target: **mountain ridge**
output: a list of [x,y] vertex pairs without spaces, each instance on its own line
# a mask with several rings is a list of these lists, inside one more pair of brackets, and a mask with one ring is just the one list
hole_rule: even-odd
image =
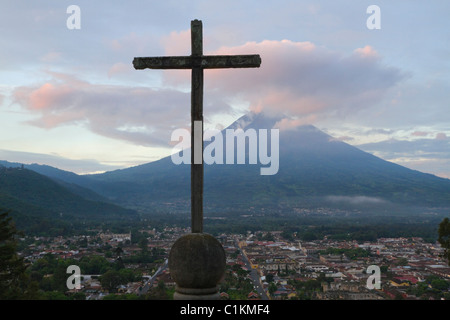
[[126,219],[136,215],[136,212],[130,209],[126,209],[111,203],[88,199],[80,195],[73,192],[59,183],[50,178],[21,166],[19,167],[6,167],[3,163],[0,167],[0,207],[4,210],[10,210],[15,219],[17,226],[27,230],[33,229],[43,224],[47,225],[49,229],[56,228],[57,224],[60,228],[62,220],[66,228],[74,223],[84,223],[84,221],[100,220],[110,217],[116,217],[122,219]]
[[[330,136],[312,125],[306,125],[286,130],[280,130],[279,151],[279,170],[277,174],[265,176],[260,175],[261,164],[255,165],[248,164],[248,150],[245,164],[225,165],[205,165],[204,196],[204,205],[207,212],[216,211],[258,209],[293,210],[300,207],[341,206],[345,204],[352,208],[359,203],[361,208],[392,204],[433,207],[431,206],[450,207],[450,180],[403,167],[397,164],[384,160]],[[190,165],[175,165],[169,156],[153,162],[98,174],[78,176],[65,173],[59,174],[53,171],[53,179],[59,179],[93,191],[101,197],[126,208],[148,212],[156,209],[165,211],[180,210],[188,211],[190,207]],[[270,117],[262,113],[256,113],[244,115],[225,129],[271,129],[284,117]],[[204,142],[206,146],[211,142]]]
[[[450,206],[450,180],[406,168],[394,163],[386,161],[332,137],[310,124],[287,130],[280,130],[279,158],[280,162],[279,172],[272,176],[261,176],[259,172],[261,165],[248,165],[248,154],[244,165],[205,165],[204,199],[205,208],[238,207],[263,207],[269,205],[276,208],[285,203],[292,203],[291,207],[305,204],[309,198],[318,197],[327,202],[330,196],[378,198],[385,201],[431,206],[436,205]],[[146,206],[156,205],[161,201],[184,204],[188,209],[190,198],[190,165],[173,165],[170,156],[157,161],[126,169],[117,170],[90,176],[95,191],[126,206],[132,205],[132,201]],[[245,115],[225,129],[272,129],[281,117],[271,118],[261,113]],[[122,195],[118,194],[119,184],[126,185],[130,192]]]

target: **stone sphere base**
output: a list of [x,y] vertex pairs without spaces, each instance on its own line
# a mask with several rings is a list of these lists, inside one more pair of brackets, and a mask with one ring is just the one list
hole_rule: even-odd
[[182,236],[175,242],[171,249],[169,256],[169,269],[172,277],[177,284],[174,299],[184,300],[185,299],[219,299],[218,284],[224,277],[226,265],[226,256],[223,248],[219,241],[209,234],[201,233],[191,233]]

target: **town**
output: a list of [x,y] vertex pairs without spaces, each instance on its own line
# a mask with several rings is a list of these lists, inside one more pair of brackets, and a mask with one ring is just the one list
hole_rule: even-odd
[[[381,238],[374,241],[338,241],[325,237],[321,240],[301,241],[281,231],[249,231],[245,234],[222,234],[215,237],[222,243],[227,255],[227,269],[225,278],[220,285],[220,299],[237,300],[368,300],[398,299],[416,300],[450,300],[450,269],[443,255],[444,250],[439,243],[429,243],[418,237],[406,238]],[[155,229],[119,234],[90,229],[89,235],[64,237],[27,237],[21,239],[20,254],[29,265],[31,280],[36,281],[47,299],[79,299],[88,300],[111,299],[172,299],[175,284],[170,276],[167,261],[171,246],[178,237],[190,231],[186,228],[167,227],[159,231]],[[71,275],[67,270],[68,265],[77,265],[81,271],[79,288],[69,289],[66,283]],[[374,277],[369,269],[370,265],[379,268],[379,286],[369,286],[370,278]]]

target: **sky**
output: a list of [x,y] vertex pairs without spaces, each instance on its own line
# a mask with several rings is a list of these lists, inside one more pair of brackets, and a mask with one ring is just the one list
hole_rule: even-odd
[[[109,171],[150,162],[171,154],[174,143],[169,140],[174,129],[190,127],[190,70],[134,70],[132,63],[134,57],[173,55],[190,55],[190,21],[196,19],[203,21],[204,54],[260,54],[263,63],[259,69],[205,70],[204,109],[205,128],[222,129],[249,111],[286,116],[279,129],[286,130],[304,124],[311,124],[336,138],[382,158],[416,170],[450,179],[450,22],[448,18],[450,2],[437,0],[428,2],[414,0],[256,1],[236,0],[224,1],[94,1],[0,0],[0,159],[15,162],[45,164],[80,174]],[[372,5],[379,7],[379,14],[367,9]],[[76,5],[79,11],[73,11],[71,5]]]

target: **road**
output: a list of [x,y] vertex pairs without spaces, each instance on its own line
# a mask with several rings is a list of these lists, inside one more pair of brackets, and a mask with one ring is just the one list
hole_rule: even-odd
[[262,300],[269,300],[269,298],[263,288],[262,285],[260,277],[255,269],[252,269],[249,261],[245,254],[240,250],[245,264],[246,266],[250,271],[250,277],[253,282],[254,287],[256,291],[261,297]]
[[168,260],[166,259],[164,263],[155,273],[149,280],[148,279],[142,288],[142,289],[137,292],[135,292],[139,295],[146,294],[148,291],[153,285],[154,279],[163,271],[168,268]]

